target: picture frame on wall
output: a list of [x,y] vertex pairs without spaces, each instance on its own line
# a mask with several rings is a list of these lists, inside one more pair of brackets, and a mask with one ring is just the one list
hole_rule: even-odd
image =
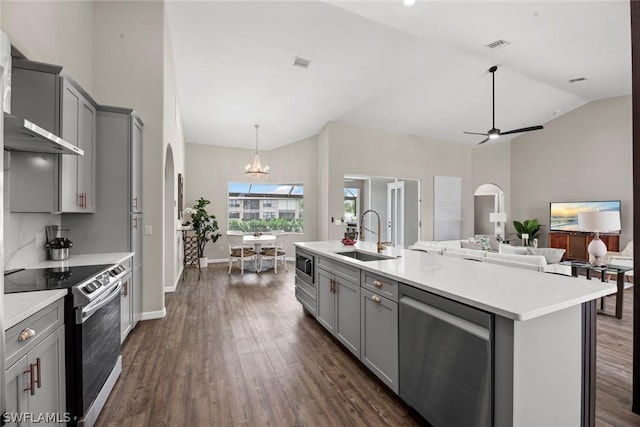
[[177,190],[178,198],[178,202],[177,200],[178,206],[177,205],[178,210],[178,219],[181,220],[183,215],[183,188],[184,184],[183,181],[183,177],[181,173],[179,173],[178,176],[178,192]]

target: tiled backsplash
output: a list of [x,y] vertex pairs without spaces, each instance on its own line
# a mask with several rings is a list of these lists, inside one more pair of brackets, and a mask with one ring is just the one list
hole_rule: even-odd
[[9,173],[5,161],[4,180],[4,258],[3,263],[5,269],[21,267],[40,261],[46,260],[47,254],[45,247],[36,248],[36,234],[41,232],[44,236],[46,225],[61,225],[61,215],[50,214],[46,213],[10,213],[9,200]]

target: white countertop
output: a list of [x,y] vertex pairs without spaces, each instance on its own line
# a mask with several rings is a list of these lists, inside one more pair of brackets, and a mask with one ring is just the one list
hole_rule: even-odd
[[[66,289],[56,290],[26,292],[4,295],[4,325],[5,330],[11,327],[52,303],[68,294]],[[68,260],[60,261],[44,261],[38,262],[28,265],[21,266],[21,268],[42,268],[69,267],[87,265],[112,264],[120,263],[132,257],[134,252],[119,252],[117,253],[106,253],[94,254],[72,255]]]
[[383,253],[397,258],[364,262],[335,253],[356,250],[376,252],[375,244],[364,242],[357,242],[355,246],[346,246],[337,241],[323,241],[321,242],[297,242],[296,246],[399,281],[413,286],[513,320],[525,321],[608,295],[613,294],[617,291],[616,284],[521,269],[505,266],[431,254],[423,252],[388,247]]
[[4,321],[3,326],[5,331],[28,317],[36,313],[64,296],[68,294],[66,289],[59,290],[54,290],[30,292],[26,292],[4,295]]
[[120,263],[134,256],[134,252],[115,252],[113,253],[84,254],[76,255],[71,255],[68,260],[60,261],[54,261],[48,260],[22,266],[19,268],[44,268],[67,267],[87,265],[112,264]]

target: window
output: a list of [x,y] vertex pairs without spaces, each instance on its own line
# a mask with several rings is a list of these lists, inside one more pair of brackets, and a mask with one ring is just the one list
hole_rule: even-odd
[[279,218],[290,219],[295,219],[295,211],[285,211],[281,210],[278,212]]
[[259,206],[260,202],[259,200],[243,200],[243,209],[248,210],[259,210]]
[[344,218],[349,222],[356,221],[358,212],[358,205],[357,207],[359,190],[358,188],[344,188]]
[[228,183],[228,229],[249,232],[279,230],[291,233],[303,233],[303,208],[304,186],[299,184],[268,184],[246,183]]

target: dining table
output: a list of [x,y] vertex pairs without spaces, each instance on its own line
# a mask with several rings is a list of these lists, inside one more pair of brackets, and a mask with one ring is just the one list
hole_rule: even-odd
[[243,236],[243,245],[252,245],[259,256],[262,249],[262,245],[267,244],[275,244],[276,240],[276,235],[267,234],[253,235],[249,234]]

